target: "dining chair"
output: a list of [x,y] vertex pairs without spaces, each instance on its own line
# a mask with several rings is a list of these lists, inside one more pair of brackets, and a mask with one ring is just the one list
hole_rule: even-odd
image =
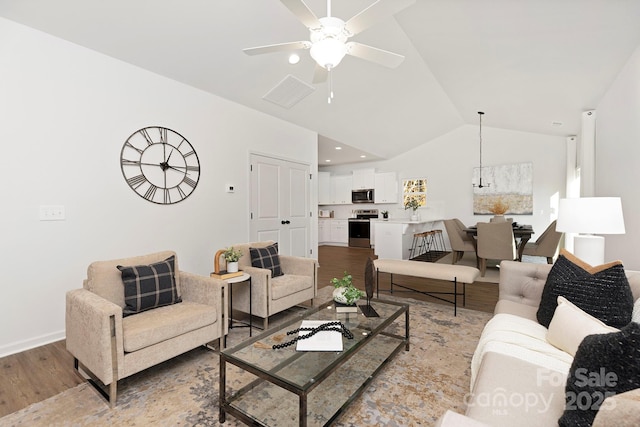
[[476,250],[473,239],[474,238],[470,236],[463,230],[467,227],[457,218],[444,220],[445,227],[448,235],[452,252],[452,264],[456,264],[463,256],[466,251],[475,252]]
[[513,260],[517,259],[517,254],[515,241],[513,231],[512,223],[506,222],[480,223],[477,224],[477,254],[479,261],[479,266],[482,278],[486,271],[487,260]]
[[552,264],[558,249],[559,243],[563,233],[556,231],[556,220],[554,220],[546,229],[535,242],[528,242],[526,243],[522,253],[524,255],[542,257],[546,257],[548,264]]

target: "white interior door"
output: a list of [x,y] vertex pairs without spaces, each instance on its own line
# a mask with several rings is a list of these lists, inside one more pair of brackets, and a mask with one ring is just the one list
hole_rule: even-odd
[[252,241],[274,240],[278,242],[280,254],[306,257],[310,257],[310,237],[311,223],[310,200],[310,165],[260,155],[251,154],[251,206],[250,237]]

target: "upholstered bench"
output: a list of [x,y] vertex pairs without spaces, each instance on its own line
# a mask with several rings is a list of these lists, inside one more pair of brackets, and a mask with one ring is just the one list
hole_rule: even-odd
[[[474,282],[480,274],[479,270],[473,267],[405,260],[387,259],[378,259],[373,262],[377,271],[376,290],[377,296],[379,296],[379,273],[389,273],[391,277],[390,291],[392,294],[394,285],[407,290],[419,293],[450,303],[454,305],[454,315],[457,315],[457,298],[460,294],[463,298],[463,307],[466,302],[466,284]],[[400,275],[432,279],[436,280],[451,281],[454,287],[453,292],[430,292],[418,290],[405,285],[394,283],[394,275]],[[453,295],[453,300],[443,298],[437,295]],[[458,293],[458,282],[462,283],[462,292]]]

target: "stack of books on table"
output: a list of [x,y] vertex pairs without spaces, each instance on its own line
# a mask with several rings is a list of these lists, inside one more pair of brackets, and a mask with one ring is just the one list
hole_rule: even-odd
[[230,273],[225,270],[221,270],[220,272],[216,273],[210,273],[210,277],[211,277],[223,280],[235,277],[241,276],[243,273],[243,271],[232,272]]
[[335,309],[336,309],[336,313],[357,313],[358,309],[356,305],[354,304],[349,305],[337,302],[334,301]]

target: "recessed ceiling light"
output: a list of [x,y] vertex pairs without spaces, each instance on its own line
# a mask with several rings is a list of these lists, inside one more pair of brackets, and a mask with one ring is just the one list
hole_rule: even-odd
[[336,150],[340,150],[343,148],[339,146],[336,146],[335,148]]
[[360,158],[366,158],[366,155],[361,155]]
[[293,65],[298,63],[300,60],[300,56],[294,53],[295,54],[291,54],[288,59],[288,62]]
[[328,163],[332,161],[330,159],[326,159],[328,160],[326,160],[324,161]]

